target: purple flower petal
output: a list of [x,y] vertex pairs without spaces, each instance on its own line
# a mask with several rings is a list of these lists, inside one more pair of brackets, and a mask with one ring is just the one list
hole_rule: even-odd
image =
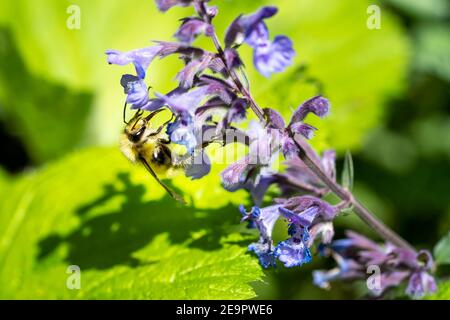
[[204,71],[209,65],[213,55],[206,54],[200,59],[194,59],[187,64],[177,75],[177,79],[180,83],[180,87],[185,88],[191,88],[193,84],[194,78],[196,75]]
[[281,142],[281,148],[285,159],[290,160],[296,158],[298,158],[299,150],[296,144],[292,138],[286,132],[282,135]]
[[288,219],[291,224],[301,227],[309,227],[312,223],[313,221],[319,213],[319,209],[317,207],[313,207],[309,208],[302,212],[302,214],[297,214],[294,212],[290,210],[283,207],[280,207],[280,211],[286,219]]
[[126,100],[127,104],[131,104],[133,109],[144,109],[148,107],[149,103],[148,89],[144,81],[135,76],[127,75],[123,75],[120,83],[124,86],[124,90],[127,95]]
[[266,108],[263,110],[266,117],[271,126],[276,129],[281,129],[279,130],[285,129],[285,122],[283,118],[279,112],[273,109],[269,108]]
[[161,49],[162,48],[158,45],[154,46],[141,49],[138,49],[126,52],[122,52],[117,50],[108,50],[105,52],[108,57],[108,63],[111,64],[121,65],[121,66],[133,63],[136,69],[137,74],[141,80],[145,78],[146,71],[151,63],[158,54]]
[[324,201],[316,197],[307,195],[308,196],[301,196],[293,197],[289,199],[283,203],[283,207],[292,211],[297,214],[302,214],[308,209],[313,208],[317,208],[317,215],[319,215],[326,221],[332,221],[338,212],[339,211],[336,207],[331,205]]
[[322,161],[321,161],[323,169],[330,179],[331,178],[334,182],[336,179],[336,168],[335,164],[336,156],[336,152],[333,150],[327,150],[323,152],[322,157]]
[[316,96],[302,103],[294,113],[291,120],[290,125],[291,127],[295,123],[303,121],[309,113],[313,113],[319,117],[323,117],[327,115],[329,111],[330,106],[329,101],[321,96]]
[[191,159],[190,163],[186,165],[185,171],[185,175],[189,177],[193,180],[199,179],[205,176],[209,173],[211,169],[211,165],[210,160],[206,153],[202,150],[198,152],[194,152],[194,155]]
[[284,71],[288,66],[292,64],[295,53],[293,48],[292,41],[288,38],[284,36],[276,36],[273,42],[267,41],[266,43],[258,45],[254,50],[254,64],[256,68],[263,76],[268,77],[273,73],[280,72]]
[[247,134],[251,139],[249,147],[249,151],[250,163],[262,165],[270,167],[272,163],[274,154],[279,150],[279,139],[277,135],[279,132],[278,130],[274,130],[270,128],[263,127],[260,122],[255,121],[251,121],[248,128]]
[[168,124],[167,129],[167,133],[173,143],[177,144],[184,145],[189,153],[192,154],[198,143],[196,135],[194,130],[195,130],[192,120],[188,117],[180,117],[174,122]]
[[271,244],[270,243],[266,243],[256,242],[258,243],[253,243],[248,246],[248,251],[253,252],[258,256],[260,264],[265,268],[274,267],[276,266],[276,260],[273,252],[271,248]]
[[176,33],[175,36],[179,41],[185,44],[190,45],[195,39],[198,35],[203,34],[207,36],[211,36],[214,32],[214,27],[210,24],[209,24],[198,18],[184,18],[182,23],[180,27]]
[[230,165],[224,170],[221,173],[222,182],[225,189],[230,191],[234,191],[242,187],[242,185],[245,181],[247,177],[248,172],[254,167],[250,164],[250,160],[249,155],[243,158]]
[[193,113],[203,100],[209,97],[215,96],[218,94],[219,90],[216,85],[209,85],[195,88],[189,91],[185,91],[181,90],[171,96],[167,95],[156,94],[157,97],[164,101],[165,104],[174,112],[178,114],[189,112]]
[[[226,33],[225,40],[225,44],[227,48],[231,47],[234,43],[240,44],[244,40],[249,37],[255,42],[257,35],[252,33],[254,33],[256,29],[258,33],[263,32],[264,27],[267,30],[263,22],[264,19],[269,18],[276,14],[278,10],[276,7],[262,7],[256,12],[252,14],[240,16],[234,20],[228,29]],[[268,33],[260,35],[267,40],[268,38]]]
[[321,238],[320,242],[323,244],[330,244],[334,236],[334,232],[333,223],[331,222],[324,222],[322,223],[318,223],[309,228],[310,238],[309,242],[308,243],[308,247],[310,247],[319,236]]
[[306,244],[309,237],[307,229],[305,228],[301,239],[295,238],[293,237],[287,240],[280,242],[275,248],[274,252],[276,257],[287,267],[300,266],[311,261],[312,260],[312,256],[310,251]]
[[308,139],[310,139],[314,136],[314,132],[318,129],[308,124],[303,123],[299,122],[295,122],[297,123],[294,123],[290,126],[289,127],[292,133],[297,134],[299,134]]
[[157,6],[160,11],[164,12],[175,6],[180,6],[184,7],[188,6],[192,4],[193,0],[155,0]]
[[260,237],[262,242],[267,242],[271,241],[272,237],[272,233],[275,223],[278,219],[280,215],[279,209],[280,205],[273,205],[263,208],[253,207],[250,212],[246,212],[244,208],[241,205],[240,209],[241,213],[245,216],[241,219],[244,221],[252,221],[258,229],[260,233]]
[[243,65],[242,61],[239,56],[239,55],[235,49],[227,48],[224,51],[224,56],[228,69],[236,69],[242,66]]
[[434,279],[431,275],[424,271],[420,271],[412,274],[410,278],[408,286],[406,292],[409,296],[420,299],[421,298],[428,294],[436,292],[437,288],[436,283]]

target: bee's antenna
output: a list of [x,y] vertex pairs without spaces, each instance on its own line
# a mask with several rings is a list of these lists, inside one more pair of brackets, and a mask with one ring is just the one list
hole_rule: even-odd
[[126,100],[124,105],[123,112],[123,122],[128,125],[129,122],[126,121],[126,112],[127,102]]
[[147,122],[151,120],[155,115],[164,110],[165,109],[159,109],[157,110],[156,110],[150,113],[145,119],[146,122],[147,120]]

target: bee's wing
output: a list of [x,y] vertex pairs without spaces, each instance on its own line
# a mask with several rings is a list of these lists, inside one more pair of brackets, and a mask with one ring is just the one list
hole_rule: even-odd
[[141,157],[139,159],[149,172],[160,185],[166,190],[169,195],[177,201],[183,204],[187,204],[186,203],[182,196],[173,191],[166,185],[160,180],[145,158]]

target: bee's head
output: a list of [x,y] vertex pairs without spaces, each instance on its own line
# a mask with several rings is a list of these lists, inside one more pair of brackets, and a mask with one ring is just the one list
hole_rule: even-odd
[[145,132],[151,119],[158,113],[163,110],[159,109],[150,113],[147,117],[143,117],[143,113],[140,109],[135,115],[127,124],[125,128],[125,133],[131,142],[136,143],[142,140]]
[[136,143],[140,141],[144,135],[145,132],[147,127],[147,123],[146,119],[141,116],[135,116],[134,118],[130,120],[124,131],[130,141],[131,142]]

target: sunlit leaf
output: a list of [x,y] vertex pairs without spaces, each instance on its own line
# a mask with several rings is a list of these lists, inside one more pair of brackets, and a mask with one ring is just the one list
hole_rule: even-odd
[[[98,148],[75,153],[34,173],[29,174],[8,183],[6,198],[1,187],[2,198],[0,208],[0,298],[127,298],[178,299],[184,298],[209,299],[242,299],[256,296],[250,283],[261,278],[262,272],[256,258],[246,253],[246,240],[236,231],[240,218],[236,205],[242,202],[242,194],[225,192],[222,188],[217,174],[210,184],[195,185],[195,189],[182,178],[174,179],[173,187],[190,201],[190,206],[182,206],[166,195],[164,191],[141,166],[133,166],[114,148]],[[81,268],[81,290],[70,290],[66,287],[67,269],[72,264]],[[202,200],[197,207],[197,192],[202,193]]]

